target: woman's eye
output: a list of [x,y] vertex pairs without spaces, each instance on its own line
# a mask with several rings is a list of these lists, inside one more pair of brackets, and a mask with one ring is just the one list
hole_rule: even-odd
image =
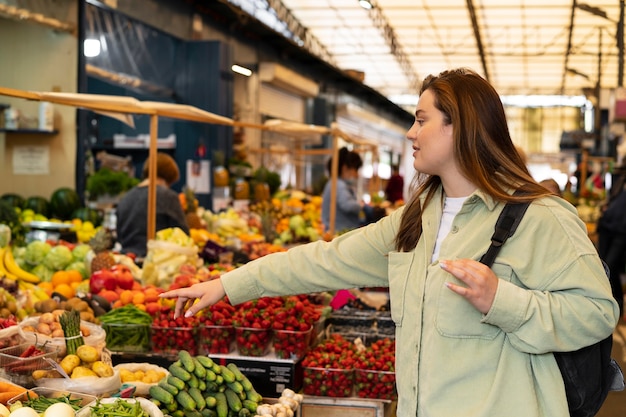
[[424,121],[423,119],[416,119],[416,123],[420,125],[420,126],[423,125]]

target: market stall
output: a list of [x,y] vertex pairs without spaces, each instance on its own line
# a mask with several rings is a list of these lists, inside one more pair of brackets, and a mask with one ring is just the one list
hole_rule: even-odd
[[[20,248],[3,243],[0,260],[3,283],[16,282],[13,293],[2,290],[2,297],[11,316],[15,313],[19,320],[5,323],[11,334],[1,331],[10,351],[0,351],[0,370],[15,395],[0,402],[9,406],[28,408],[30,396],[55,397],[76,400],[74,413],[80,415],[97,400],[100,407],[107,403],[123,408],[116,398],[134,395],[142,409],[152,417],[204,411],[206,415],[227,415],[229,410],[245,416],[244,409],[275,414],[277,408],[288,414],[300,412],[303,402],[300,391],[309,396],[310,416],[329,403],[314,398],[340,395],[342,407],[362,406],[367,402],[356,397],[372,398],[368,404],[378,410],[388,409],[394,400],[393,369],[385,369],[385,381],[378,381],[376,390],[360,383],[357,391],[351,380],[359,381],[357,374],[376,370],[346,368],[339,374],[349,378],[340,391],[319,391],[316,365],[311,360],[319,343],[327,338],[328,295],[313,300],[307,296],[267,298],[235,308],[224,302],[218,303],[204,314],[188,319],[173,319],[172,306],[157,296],[160,292],[214,278],[237,266],[221,259],[209,261],[204,250],[207,239],[194,239],[175,230],[154,231],[154,193],[148,215],[149,238],[157,243],[141,269],[126,255],[108,253],[114,265],[95,269],[94,259],[100,250],[88,243],[46,242],[37,241]],[[133,98],[22,91],[0,88],[0,94],[89,109],[131,123],[133,114],[150,115],[150,159],[156,155],[157,119],[163,117],[236,126],[237,122],[188,106],[138,101]],[[335,152],[340,140],[351,142],[356,149],[375,149],[374,144],[354,139],[337,129],[279,121],[271,121],[263,125],[245,125],[288,137],[333,134],[333,150],[298,149],[299,155],[325,157]],[[43,279],[33,269],[35,263],[47,266],[50,275]],[[206,393],[225,391],[225,399],[208,400]],[[357,345],[337,341],[347,352],[356,352]],[[257,322],[246,321],[252,310],[257,312]],[[384,386],[389,392],[381,399],[377,390]],[[68,325],[66,315],[74,316],[73,325]],[[155,185],[152,173],[150,179],[153,194]],[[336,181],[336,166],[330,181]],[[27,398],[14,399],[26,392]]]

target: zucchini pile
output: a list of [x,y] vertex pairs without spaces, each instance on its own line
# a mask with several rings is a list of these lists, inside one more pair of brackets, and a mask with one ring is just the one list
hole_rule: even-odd
[[164,413],[173,417],[246,417],[255,415],[258,407],[262,400],[262,396],[256,392],[250,381],[238,368],[235,363],[229,363],[225,366],[216,363],[207,356],[192,356],[187,350],[179,350],[178,358],[168,369],[170,374],[148,389],[151,399]]

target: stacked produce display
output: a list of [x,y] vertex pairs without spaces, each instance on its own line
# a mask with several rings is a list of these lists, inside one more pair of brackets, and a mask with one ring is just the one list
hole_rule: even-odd
[[[70,189],[54,190],[52,198],[35,197],[23,199],[16,195],[0,196],[0,389],[0,417],[79,417],[116,415],[127,416],[217,417],[257,415],[292,416],[303,401],[302,395],[366,398],[392,400],[396,397],[392,334],[384,333],[384,319],[380,316],[376,339],[351,340],[359,335],[357,325],[353,334],[331,335],[327,326],[329,296],[267,297],[233,306],[227,297],[192,317],[173,317],[174,301],[159,298],[161,292],[213,279],[245,262],[303,243],[325,238],[320,222],[321,200],[298,192],[281,192],[271,199],[255,202],[245,211],[226,210],[217,214],[196,206],[198,222],[188,235],[178,228],[158,231],[142,264],[137,264],[132,255],[116,252],[112,233],[101,225],[99,216],[85,208]],[[282,361],[300,369],[293,380],[269,398],[262,398],[258,377],[250,375],[241,360]],[[32,234],[37,222],[53,223],[68,234],[44,239]]]

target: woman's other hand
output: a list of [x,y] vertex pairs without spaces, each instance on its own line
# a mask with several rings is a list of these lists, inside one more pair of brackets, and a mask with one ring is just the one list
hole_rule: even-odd
[[488,266],[474,260],[468,259],[461,259],[457,260],[443,260],[439,262],[442,269],[448,272],[467,285],[461,286],[450,282],[446,282],[446,286],[451,290],[465,298],[478,310],[483,314],[487,314],[493,303],[498,285],[498,278]]
[[165,292],[159,295],[162,298],[177,298],[174,317],[177,318],[184,312],[184,317],[190,317],[194,315],[199,311],[216,303],[225,296],[225,291],[220,279],[214,279],[187,287]]

